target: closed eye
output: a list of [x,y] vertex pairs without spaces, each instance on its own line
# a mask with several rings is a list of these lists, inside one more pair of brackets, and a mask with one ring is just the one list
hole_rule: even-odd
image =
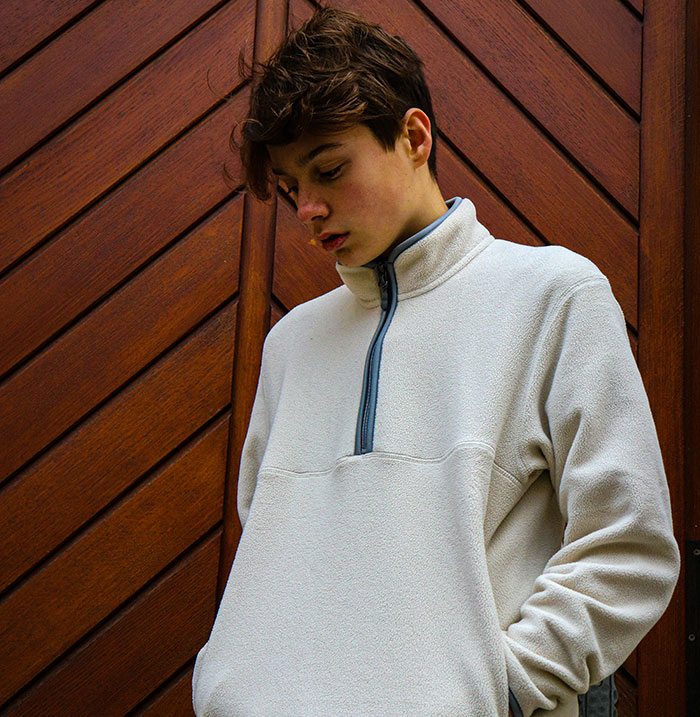
[[[336,178],[339,172],[345,164],[341,164],[325,172],[319,172],[319,177],[325,180],[332,180]],[[295,184],[295,186],[291,186],[286,189],[287,194],[290,195],[293,193],[297,192],[298,188]]]
[[330,170],[326,172],[320,172],[319,175],[326,179],[332,179],[336,177],[339,171],[343,165],[341,164]]

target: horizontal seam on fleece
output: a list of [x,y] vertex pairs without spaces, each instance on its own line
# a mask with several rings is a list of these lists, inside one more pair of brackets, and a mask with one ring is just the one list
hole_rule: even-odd
[[495,455],[495,449],[491,444],[477,440],[459,441],[448,451],[441,456],[426,458],[404,454],[380,451],[374,451],[360,455],[353,454],[339,457],[330,468],[310,471],[295,471],[275,466],[265,466],[260,469],[259,474],[272,473],[280,473],[292,476],[321,476],[334,472],[339,465],[350,461],[367,460],[371,457],[377,456],[397,462],[411,462],[419,464],[438,464],[443,462],[459,449],[466,446],[480,446],[486,448],[492,459]]

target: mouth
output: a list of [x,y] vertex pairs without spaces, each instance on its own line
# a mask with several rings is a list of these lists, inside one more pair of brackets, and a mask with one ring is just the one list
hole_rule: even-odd
[[341,234],[330,234],[327,238],[321,239],[321,244],[325,250],[330,251],[335,250],[341,247],[344,243],[349,234],[348,232]]

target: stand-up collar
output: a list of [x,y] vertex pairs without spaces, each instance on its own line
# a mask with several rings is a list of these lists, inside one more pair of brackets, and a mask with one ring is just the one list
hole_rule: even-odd
[[[436,220],[392,249],[385,262],[393,264],[397,280],[399,300],[425,292],[440,284],[466,264],[494,238],[490,233],[477,219],[474,204],[467,198],[454,197],[446,202],[449,209]],[[349,267],[336,262],[336,269],[344,283],[364,306],[371,308],[380,304],[380,292],[375,268],[380,261],[376,259],[358,267]]]

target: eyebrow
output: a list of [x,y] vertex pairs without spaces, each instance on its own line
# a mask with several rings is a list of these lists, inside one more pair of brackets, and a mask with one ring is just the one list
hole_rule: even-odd
[[[323,152],[332,149],[338,148],[343,146],[343,143],[334,142],[330,142],[319,145],[313,149],[298,161],[298,164],[302,168],[318,155]],[[273,174],[278,175],[286,175],[286,172],[273,168],[272,169]]]

